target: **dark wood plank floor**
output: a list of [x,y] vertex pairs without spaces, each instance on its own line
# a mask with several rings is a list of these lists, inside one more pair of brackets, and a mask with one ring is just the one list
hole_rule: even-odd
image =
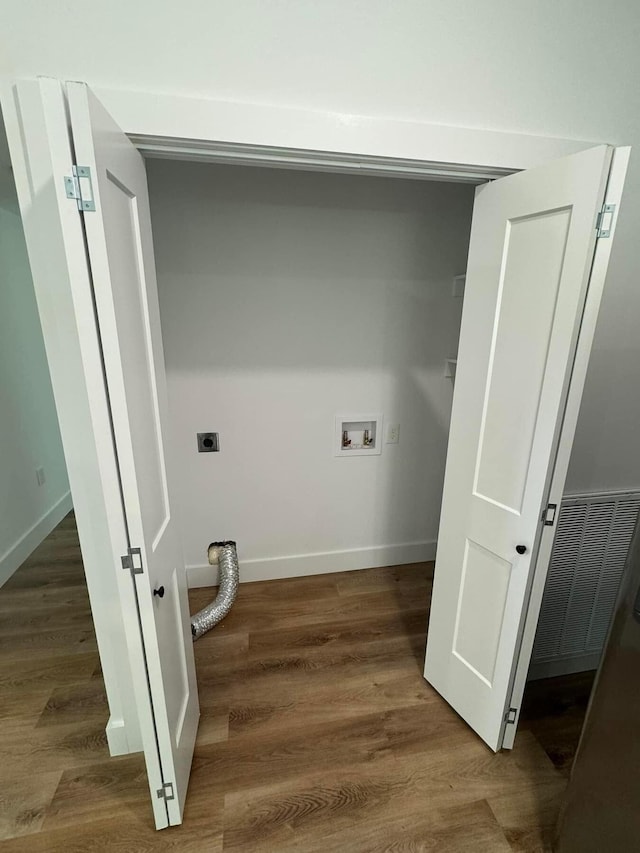
[[[109,758],[104,731],[108,715],[73,516],[69,516],[0,591],[0,847],[1,851],[198,851],[234,853],[368,853],[372,851],[547,851],[591,685],[589,675],[539,682],[530,688],[514,751],[493,755],[421,677],[432,567],[426,564],[243,585],[230,616],[195,645],[202,716],[183,826],[155,833],[141,755]],[[194,611],[209,601],[210,589],[191,592]]]

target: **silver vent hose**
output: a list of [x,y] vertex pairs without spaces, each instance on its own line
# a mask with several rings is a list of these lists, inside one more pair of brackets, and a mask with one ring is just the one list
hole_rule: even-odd
[[208,560],[210,564],[219,566],[219,586],[217,595],[213,602],[197,613],[191,620],[191,625],[193,640],[197,639],[216,625],[227,615],[236,597],[239,581],[239,570],[236,546],[234,541],[213,542],[208,549]]

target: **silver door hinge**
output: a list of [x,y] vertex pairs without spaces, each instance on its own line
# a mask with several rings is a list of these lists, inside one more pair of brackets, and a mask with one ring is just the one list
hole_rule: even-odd
[[516,721],[518,709],[511,707],[505,715],[504,719],[507,724],[514,724]]
[[598,215],[596,224],[597,236],[599,238],[609,238],[611,233],[616,208],[616,204],[604,204]]
[[79,210],[85,212],[95,212],[96,208],[93,190],[91,171],[90,167],[86,166],[78,166],[74,165],[72,168],[73,175],[64,177],[65,190],[67,198],[76,200],[77,204]]
[[143,574],[143,566],[140,548],[133,548],[129,547],[126,555],[121,556],[122,567],[125,569],[130,570],[135,574]]
[[163,786],[156,791],[158,798],[162,798],[166,801],[175,799],[175,796],[173,783],[169,782],[163,784]]
[[546,508],[543,512],[542,517],[543,524],[546,526],[551,526],[555,523],[557,510],[557,504],[553,503],[549,503]]

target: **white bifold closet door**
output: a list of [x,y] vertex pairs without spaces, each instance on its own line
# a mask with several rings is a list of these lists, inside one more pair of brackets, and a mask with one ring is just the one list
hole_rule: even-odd
[[85,84],[68,82],[67,89],[72,137],[77,164],[91,169],[96,210],[83,216],[123,498],[131,549],[129,558],[134,575],[163,782],[151,795],[166,803],[169,824],[181,823],[199,717],[199,709],[185,569],[178,522],[170,491],[169,429],[164,361],[146,173],[142,157]]
[[512,708],[512,688],[546,505],[596,243],[596,225],[603,202],[613,149],[601,146],[478,187],[475,200],[435,572],[424,676],[494,750],[502,747],[506,725],[515,725],[518,708]]
[[[119,483],[106,502],[112,526],[126,531],[111,555],[120,601],[92,601],[92,608],[121,608],[129,659],[120,663],[131,669],[156,828],[181,823],[199,718],[199,709],[185,570],[171,480],[165,374],[145,166],[141,156],[84,83],[67,83],[66,98],[60,81],[46,79],[17,88],[27,162],[42,172],[42,190],[33,192],[26,221],[34,270],[44,270],[47,256],[61,294],[71,294],[69,314],[43,328],[51,343],[63,346],[66,335],[83,339],[84,376],[89,394],[108,398],[107,417],[93,417],[93,430],[102,432],[103,460],[107,452]],[[79,183],[85,200],[80,205],[66,195],[74,162],[79,168]],[[40,301],[49,298],[46,274],[36,275]],[[90,486],[107,491],[106,474],[100,472],[101,481]],[[74,455],[72,433],[64,450]],[[83,472],[80,459],[80,477],[94,477],[93,471]]]

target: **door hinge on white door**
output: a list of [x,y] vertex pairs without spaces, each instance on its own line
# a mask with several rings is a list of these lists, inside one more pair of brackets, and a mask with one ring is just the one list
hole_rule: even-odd
[[611,233],[616,208],[616,204],[604,204],[598,215],[596,224],[597,236],[599,238],[609,238]]
[[504,719],[507,724],[514,724],[516,721],[518,709],[511,707],[505,715]]
[[162,798],[166,801],[175,799],[174,787],[172,782],[162,784],[164,785],[156,791],[158,798]]
[[122,567],[125,569],[130,570],[135,574],[143,574],[143,566],[140,548],[135,548],[129,547],[126,555],[121,556]]
[[85,212],[95,212],[96,208],[93,190],[91,171],[90,167],[86,166],[78,166],[74,165],[72,168],[73,175],[64,177],[65,190],[67,198],[76,200],[77,204],[79,210]]
[[557,504],[553,503],[549,503],[546,508],[543,512],[542,517],[543,524],[546,526],[551,526],[555,523],[557,510]]

